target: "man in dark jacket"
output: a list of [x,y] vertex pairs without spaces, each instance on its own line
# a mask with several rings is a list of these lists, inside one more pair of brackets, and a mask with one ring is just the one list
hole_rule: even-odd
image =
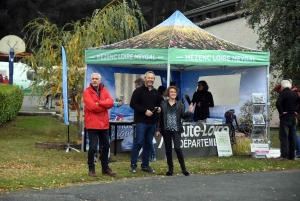
[[161,109],[160,108],[161,97],[158,92],[154,87],[153,89],[153,84],[155,79],[155,75],[152,71],[148,71],[145,75],[145,85],[142,86],[135,89],[132,95],[130,103],[130,107],[134,110],[134,120],[136,124],[136,134],[134,137],[134,141],[132,150],[131,155],[131,165],[130,172],[136,173],[137,161],[140,149],[143,147],[142,159],[142,163],[141,165],[142,171],[150,173],[154,173],[154,172],[149,165],[149,156],[151,148],[152,140],[154,136],[155,130],[156,117],[154,115],[156,111],[159,113]]
[[[297,126],[296,126],[298,122],[298,118],[300,109],[299,104],[296,111],[297,113],[295,117],[296,119],[296,124],[293,130],[294,130],[296,150],[296,159],[300,159],[300,141],[297,131]],[[298,96],[300,96],[300,93],[298,89],[293,84],[291,79],[287,79],[285,80],[289,80],[291,84],[291,90],[296,93],[297,93]],[[279,82],[278,86],[277,84],[273,90],[279,93],[281,92],[281,85]]]
[[300,103],[300,99],[298,95],[291,90],[291,85],[290,81],[284,79],[281,83],[281,92],[277,100],[276,105],[279,114],[280,120],[280,128],[279,132],[280,146],[281,156],[276,159],[281,160],[285,160],[287,159],[294,160],[295,156],[295,141],[294,128],[296,125],[296,120],[295,118],[297,105]]

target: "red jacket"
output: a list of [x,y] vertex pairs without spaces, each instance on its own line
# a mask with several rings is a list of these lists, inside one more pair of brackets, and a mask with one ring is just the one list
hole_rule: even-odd
[[[279,84],[275,86],[273,90],[279,93],[281,92],[281,84]],[[297,92],[298,96],[300,96],[300,92],[298,90],[295,86],[292,86],[291,90]]]
[[5,84],[9,84],[9,79],[8,78],[4,78],[3,83]]
[[[84,101],[84,119],[85,127],[88,129],[98,129],[102,130],[110,128],[109,127],[109,122],[108,109],[109,109],[113,106],[114,102],[113,98],[110,95],[107,89],[101,84],[99,85],[100,93],[100,98],[97,93],[93,88],[91,84],[90,85],[86,90],[85,90],[83,95]],[[99,103],[98,105],[95,103]]]

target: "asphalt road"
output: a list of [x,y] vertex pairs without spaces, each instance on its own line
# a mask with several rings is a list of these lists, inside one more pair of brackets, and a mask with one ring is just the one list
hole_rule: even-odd
[[148,178],[130,179],[126,179],[121,181],[89,184],[81,186],[52,189],[20,191],[2,195],[0,195],[0,201],[50,201],[54,200],[73,201],[130,201],[134,200],[143,201],[170,201],[179,200],[194,201],[198,200],[205,201],[221,201],[225,200],[236,201],[275,201],[300,201],[300,169],[293,170],[285,171],[259,172],[231,174],[209,175],[193,175],[186,177],[182,175],[178,175],[170,177],[160,176]]

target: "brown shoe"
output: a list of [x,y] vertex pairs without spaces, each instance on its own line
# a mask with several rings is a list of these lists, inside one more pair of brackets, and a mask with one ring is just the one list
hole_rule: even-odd
[[280,157],[276,158],[276,160],[283,161],[283,160],[287,160],[288,159],[283,157]]
[[94,172],[96,171],[90,171],[89,170],[88,175],[92,177],[97,177],[98,175]]
[[110,176],[114,176],[117,174],[114,172],[109,168],[105,170],[102,169],[102,174],[106,175],[104,174],[106,174]]

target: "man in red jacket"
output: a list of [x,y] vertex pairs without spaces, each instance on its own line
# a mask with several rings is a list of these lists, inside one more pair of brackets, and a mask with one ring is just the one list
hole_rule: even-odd
[[101,75],[97,73],[93,73],[91,76],[91,81],[90,85],[84,92],[83,99],[84,97],[84,121],[89,137],[88,165],[89,170],[88,175],[92,177],[98,177],[95,171],[94,156],[97,151],[98,139],[100,140],[102,147],[101,155],[100,155],[102,170],[102,174],[106,174],[110,176],[114,176],[117,174],[111,170],[108,165],[108,154],[110,146],[109,141],[109,120],[108,111],[114,104],[114,100],[110,95],[108,91],[101,82]]

